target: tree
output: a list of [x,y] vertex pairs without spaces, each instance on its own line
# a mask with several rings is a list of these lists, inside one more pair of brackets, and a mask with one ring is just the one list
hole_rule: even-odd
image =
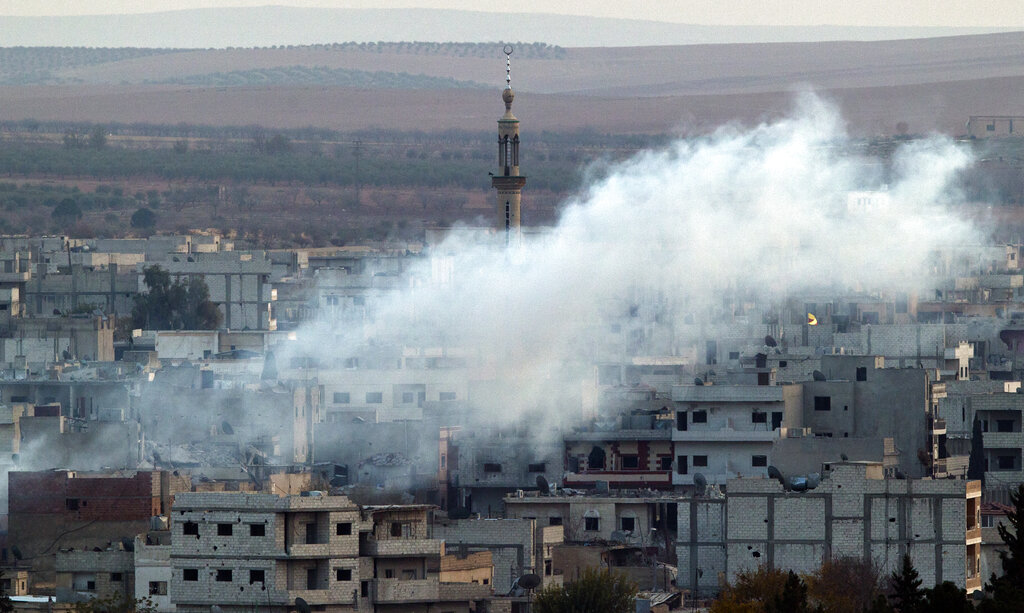
[[923,613],[925,609],[925,590],[921,589],[922,580],[913,565],[909,554],[903,554],[901,568],[892,572],[889,579],[890,594],[889,598],[894,608],[897,613]]
[[172,282],[170,274],[159,266],[150,266],[143,269],[143,279],[148,291],[135,297],[135,304],[132,311],[133,323],[135,327],[151,329],[215,329],[219,327],[222,317],[216,305],[209,300],[209,291],[204,281],[198,278],[191,278],[187,283],[177,280]]
[[74,608],[75,613],[156,613],[156,606],[150,598],[140,599],[133,598],[126,594],[117,593],[103,598],[95,598],[75,603]]
[[967,478],[973,480],[980,480],[984,486],[984,458],[983,435],[981,422],[976,416],[973,423]]
[[859,557],[846,556],[827,560],[813,573],[806,577],[810,600],[831,613],[859,613],[871,607],[872,603],[881,592],[882,580],[878,569],[872,560]]
[[62,223],[69,223],[81,218],[83,214],[80,208],[74,199],[70,198],[64,198],[55,206],[51,214],[54,219]]
[[562,585],[551,584],[539,591],[535,596],[533,607],[534,613],[628,613],[633,611],[637,587],[623,574],[588,567],[576,580],[567,582]]
[[790,570],[781,593],[765,607],[766,613],[809,613],[811,609],[808,601],[808,586],[797,574]]
[[726,587],[712,605],[710,613],[765,613],[769,606],[773,606],[781,599],[790,575],[785,571],[759,566],[756,570],[741,571],[737,576],[734,583]]
[[965,590],[958,587],[950,581],[946,581],[931,589],[925,590],[925,600],[923,610],[929,613],[971,613],[974,609],[968,598]]
[[992,597],[984,601],[979,609],[985,613],[1024,611],[1024,531],[1024,484],[1020,484],[1010,495],[1012,510],[1007,513],[1007,520],[1011,523],[1009,527],[1001,523],[998,527],[998,533],[1007,549],[998,551],[1004,575],[997,577],[994,572],[984,591]]
[[107,144],[107,134],[104,126],[95,126],[91,132],[89,138],[89,147],[97,150],[104,149]]
[[4,574],[2,570],[0,570],[0,613],[11,613],[14,609],[13,603],[6,589],[2,587],[4,583]]
[[151,209],[143,207],[136,210],[132,215],[130,219],[131,227],[139,229],[150,229],[154,227],[157,219],[156,215]]

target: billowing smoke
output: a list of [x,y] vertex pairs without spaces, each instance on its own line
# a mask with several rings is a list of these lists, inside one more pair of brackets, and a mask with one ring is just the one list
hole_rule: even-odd
[[[727,126],[704,138],[678,141],[663,149],[644,152],[603,172],[602,177],[566,203],[558,225],[545,232],[524,235],[519,246],[508,250],[500,240],[482,241],[478,230],[456,230],[413,275],[409,289],[393,292],[372,305],[373,318],[366,327],[319,327],[300,336],[313,340],[300,350],[335,358],[353,352],[369,338],[411,346],[442,346],[466,350],[493,367],[497,375],[524,382],[545,381],[571,363],[584,363],[598,352],[602,333],[643,305],[657,304],[653,317],[663,327],[724,317],[729,311],[726,296],[764,304],[795,291],[819,289],[907,289],[923,285],[929,256],[936,249],[980,242],[978,232],[955,207],[961,202],[953,186],[957,172],[972,162],[967,150],[940,136],[907,143],[886,163],[856,155],[836,109],[812,95],[801,96],[790,117],[751,128]],[[865,208],[850,207],[850,192],[885,191],[888,196]],[[503,399],[503,409],[534,403],[525,384],[520,398]],[[524,191],[524,218],[529,219],[529,183]],[[335,335],[336,343],[324,343],[325,334]],[[660,350],[673,352],[671,342]]]

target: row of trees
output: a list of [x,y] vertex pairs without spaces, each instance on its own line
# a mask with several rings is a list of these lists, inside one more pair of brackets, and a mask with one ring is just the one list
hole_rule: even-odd
[[[252,141],[250,152],[175,151],[171,148],[142,150],[111,147],[83,148],[74,145],[63,148],[22,143],[9,145],[0,150],[0,173],[10,176],[43,176],[61,178],[88,178],[100,180],[121,180],[131,177],[150,177],[178,181],[253,183],[353,186],[446,187],[474,188],[486,185],[487,173],[493,166],[484,159],[438,160],[365,154],[358,162],[354,157],[336,158],[304,154],[293,151],[285,138],[271,137]],[[530,188],[563,192],[574,188],[582,181],[577,164],[569,161],[538,164],[530,169]]]

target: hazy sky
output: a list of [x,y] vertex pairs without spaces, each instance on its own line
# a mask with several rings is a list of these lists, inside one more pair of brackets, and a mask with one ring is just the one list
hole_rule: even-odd
[[881,26],[949,26],[1009,28],[1024,27],[1024,3],[1020,0],[823,0],[618,0],[565,0],[553,3],[548,0],[523,0],[485,3],[475,0],[132,0],[0,0],[0,15],[62,15],[141,12],[207,7],[278,5],[354,8],[422,7],[504,12],[534,12],[644,19],[682,23],[732,25],[814,25]]

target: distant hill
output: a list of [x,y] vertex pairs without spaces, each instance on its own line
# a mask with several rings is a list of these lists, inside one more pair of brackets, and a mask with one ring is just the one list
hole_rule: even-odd
[[351,41],[359,42],[416,40],[425,41],[492,42],[498,40],[540,41],[568,47],[663,45],[842,40],[877,40],[934,37],[1005,31],[1011,28],[861,27],[822,26],[802,27],[705,26],[649,21],[538,14],[517,14],[425,9],[341,9],[268,6],[247,8],[213,8],[142,14],[57,17],[0,17],[4,46],[160,47],[214,48],[312,44]]

